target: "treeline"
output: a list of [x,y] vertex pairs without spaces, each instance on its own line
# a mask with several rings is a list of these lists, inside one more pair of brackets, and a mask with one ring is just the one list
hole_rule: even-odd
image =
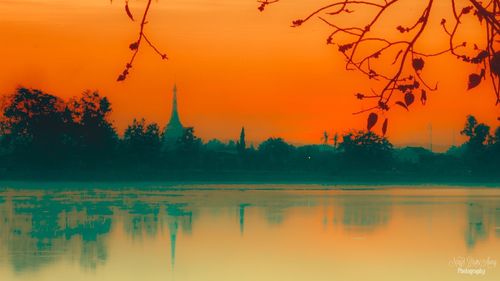
[[110,119],[112,108],[108,99],[97,92],[86,91],[79,96],[66,101],[47,93],[35,89],[18,88],[14,93],[4,96],[1,103],[0,130],[0,176],[5,179],[46,177],[66,179],[85,175],[90,179],[103,177],[121,179],[137,178],[148,179],[166,179],[174,175],[181,175],[190,179],[199,175],[212,175],[219,174],[240,179],[266,173],[268,175],[288,174],[299,178],[305,175],[327,179],[377,180],[396,179],[404,181],[425,180],[460,180],[471,179],[500,180],[500,131],[498,127],[492,132],[486,124],[480,123],[472,116],[467,117],[462,133],[469,139],[459,147],[454,147],[445,153],[434,153],[421,147],[394,148],[387,138],[368,131],[351,131],[344,134],[333,144],[294,146],[279,138],[270,138],[255,147],[247,145],[244,128],[237,140],[225,143],[215,139],[205,142],[196,136],[193,128],[186,128],[183,135],[174,143],[164,141],[162,128],[157,123],[148,123],[143,119],[133,121],[126,129],[122,137],[118,135]]

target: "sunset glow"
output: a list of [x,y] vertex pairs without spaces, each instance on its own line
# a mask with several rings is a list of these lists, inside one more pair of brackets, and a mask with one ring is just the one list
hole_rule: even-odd
[[[316,19],[299,28],[290,28],[291,21],[303,17],[326,1],[287,0],[268,7],[263,14],[258,11],[254,0],[154,0],[146,27],[150,38],[170,57],[164,62],[152,50],[145,48],[140,51],[129,78],[123,82],[116,82],[116,78],[130,57],[129,44],[137,38],[138,26],[126,17],[123,1],[87,0],[0,0],[0,18],[2,65],[0,73],[0,94],[12,93],[17,86],[38,88],[66,99],[79,94],[86,89],[97,90],[110,99],[113,109],[112,119],[120,134],[135,117],[165,125],[170,115],[172,88],[175,82],[178,87],[179,111],[183,124],[195,127],[195,133],[205,140],[218,137],[223,140],[236,139],[242,126],[246,129],[248,139],[256,144],[270,136],[279,136],[294,144],[320,143],[323,131],[342,133],[352,128],[366,128],[366,115],[352,115],[368,105],[355,99],[354,94],[377,86],[359,73],[345,70],[343,56],[334,47],[324,44],[329,32],[328,26]],[[494,127],[499,126],[500,107],[495,105],[495,97],[489,82],[467,92],[467,75],[480,69],[460,62],[448,54],[426,61],[425,78],[433,84],[438,83],[438,90],[429,94],[427,106],[416,105],[408,112],[395,106],[388,114],[390,125],[387,136],[397,145],[427,145],[430,141],[429,128],[432,124],[432,142],[439,151],[454,143],[462,143],[460,132],[467,114],[474,114],[477,119]],[[432,25],[437,27],[424,36],[426,45],[421,48],[437,51],[448,43],[439,26],[439,19],[450,16],[449,7],[439,3],[431,16]],[[405,24],[422,11],[416,1],[405,1],[407,14],[393,14]],[[146,1],[130,1],[132,12],[139,16],[143,11]],[[477,32],[472,25],[463,35],[473,37]],[[395,26],[382,22],[382,27],[395,32]],[[349,22],[363,13],[342,20]]]

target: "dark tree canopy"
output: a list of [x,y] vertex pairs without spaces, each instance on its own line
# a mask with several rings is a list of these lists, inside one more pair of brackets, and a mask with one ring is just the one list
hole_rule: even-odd
[[69,161],[69,151],[75,152],[75,157],[90,160],[94,162],[102,161],[104,157],[109,157],[117,140],[117,135],[108,118],[111,111],[110,104],[106,97],[102,97],[96,92],[85,91],[80,97],[76,97],[67,102],[55,96],[38,90],[23,88],[18,88],[13,94],[5,96],[1,109],[2,113],[0,134],[3,146],[25,160],[20,162],[42,165],[60,162]]
[[289,144],[285,142],[282,138],[269,138],[261,143],[258,148],[259,153],[262,160],[262,163],[266,163],[270,168],[286,167],[288,162],[291,160],[291,155],[295,148]]
[[362,170],[367,168],[370,169],[382,169],[386,168],[390,165],[392,158],[392,145],[386,138],[369,131],[353,131],[343,136],[343,140],[339,147],[343,154],[344,164],[348,169],[353,169],[353,168]]
[[158,158],[161,151],[161,134],[160,127],[155,123],[147,124],[145,119],[138,120],[134,119],[132,123],[125,130],[123,138],[123,150],[127,155],[128,161],[136,161],[140,162]]
[[285,174],[292,177],[303,175],[315,179],[318,175],[336,180],[349,177],[357,181],[375,177],[380,179],[389,177],[414,180],[451,178],[490,179],[500,180],[499,162],[500,156],[500,127],[490,133],[490,127],[471,116],[467,116],[462,134],[468,138],[464,144],[445,153],[436,153],[422,147],[395,148],[387,138],[367,130],[345,132],[338,137],[323,139],[320,144],[293,145],[278,137],[268,138],[255,148],[251,145],[247,147],[247,133],[243,130],[234,136],[235,140],[221,141],[213,139],[205,143],[195,133],[194,128],[185,128],[184,134],[174,142],[163,142],[163,129],[155,123],[149,123],[142,119],[134,119],[125,130],[122,137],[117,134],[111,121],[111,105],[107,98],[96,92],[87,91],[67,101],[39,90],[21,88],[4,97],[0,107],[0,177],[4,178],[16,175],[22,179],[36,175],[43,177],[49,175],[59,180],[63,175],[69,179],[78,174],[89,180],[89,175],[98,175],[113,179],[163,179],[178,173],[192,179],[193,174],[205,173],[211,176],[221,172],[222,180],[229,176],[251,180],[251,175],[260,174],[271,178],[276,174]]
[[98,92],[85,91],[80,97],[69,100],[69,109],[72,113],[75,130],[78,132],[76,141],[82,152],[82,156],[89,160],[100,161],[109,158],[113,152],[113,148],[117,142],[118,138],[116,131],[109,119],[112,111],[110,102],[106,97],[102,97]]
[[470,115],[465,119],[467,119],[461,134],[467,137],[467,141],[463,145],[462,150],[463,158],[471,170],[481,170],[487,172],[494,172],[496,168],[497,170],[500,163],[499,145],[500,145],[499,139],[496,135],[500,130],[500,126],[496,130],[495,135],[490,135],[490,127],[483,123],[479,123],[475,117]]
[[52,159],[64,156],[64,148],[68,145],[72,132],[73,117],[62,100],[54,96],[38,90],[34,90],[23,88],[18,88],[13,94],[6,96],[2,105],[3,114],[1,118],[0,136],[3,135],[2,141],[8,150],[12,150],[26,161],[33,161],[33,159],[45,159],[49,162]]

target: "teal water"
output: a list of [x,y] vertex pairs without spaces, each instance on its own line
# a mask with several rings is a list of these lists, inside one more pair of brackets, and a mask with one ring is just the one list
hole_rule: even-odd
[[500,210],[500,189],[480,187],[422,186],[361,187],[310,185],[231,185],[79,184],[22,184],[5,184],[0,187],[0,280],[261,280],[467,280],[479,278],[483,280],[500,280]]

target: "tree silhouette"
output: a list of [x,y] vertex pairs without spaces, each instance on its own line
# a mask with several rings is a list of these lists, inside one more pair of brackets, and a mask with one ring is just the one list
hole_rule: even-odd
[[160,128],[156,123],[146,124],[144,119],[139,120],[135,119],[126,129],[124,133],[123,140],[124,149],[129,161],[138,162],[150,161],[157,158],[160,154],[161,144]]
[[[494,133],[492,137],[491,135],[491,142],[489,156],[490,154],[490,159],[500,159],[500,126],[496,128]],[[497,164],[491,165],[497,168],[495,169],[498,169]]]
[[66,148],[71,143],[70,139],[71,129],[73,122],[71,115],[67,110],[66,104],[60,98],[41,91],[24,88],[18,88],[14,93],[5,97],[2,106],[2,115],[0,118],[0,135],[3,135],[2,141],[5,146],[19,157],[19,162],[31,163],[36,165],[44,163],[49,164],[55,161],[60,161],[60,158],[65,156]]
[[500,130],[498,126],[490,135],[490,127],[469,115],[461,133],[468,138],[464,144],[445,153],[436,153],[420,147],[393,148],[388,139],[371,131],[350,131],[333,137],[335,147],[322,144],[293,146],[280,138],[270,138],[261,143],[256,151],[252,145],[240,154],[246,143],[243,128],[238,142],[230,141],[226,144],[215,139],[205,143],[194,134],[193,128],[186,128],[171,149],[162,149],[160,127],[154,123],[146,123],[144,119],[135,119],[126,129],[122,138],[118,137],[110,120],[111,106],[107,98],[96,92],[87,91],[67,101],[39,90],[20,88],[2,98],[0,105],[0,176],[4,179],[50,178],[59,179],[95,179],[154,178],[162,179],[188,176],[193,179],[207,172],[212,175],[219,170],[224,177],[230,174],[240,179],[261,175],[266,178],[285,175],[292,178],[303,175],[320,178],[324,176],[360,180],[377,178],[418,180],[446,179],[499,180],[500,176],[498,166],[500,155]]
[[342,143],[340,143],[339,148],[342,154],[344,162],[344,168],[356,170],[363,169],[384,169],[391,165],[392,159],[392,144],[384,137],[378,135],[370,131],[354,131],[344,134]]
[[102,96],[97,92],[85,91],[80,97],[71,99],[68,106],[75,124],[76,135],[79,137],[76,140],[81,152],[81,158],[88,162],[98,163],[104,159],[108,159],[112,154],[118,140],[118,136],[112,124],[109,119],[112,111],[111,105],[108,99]]
[[322,141],[324,145],[327,145],[329,140],[329,135],[327,131],[325,131],[323,132]]
[[245,131],[244,127],[243,126],[240,133],[240,137],[238,142],[237,143],[237,150],[240,155],[244,154],[246,149]]
[[333,138],[332,138],[334,146],[336,149],[338,146],[338,133],[335,133]]
[[468,137],[466,144],[471,147],[475,149],[485,146],[487,140],[489,136],[490,127],[483,123],[479,123],[473,115],[467,116],[467,120],[463,130],[462,129],[461,134]]
[[259,153],[262,161],[261,163],[268,166],[270,168],[284,168],[288,163],[291,159],[292,153],[295,148],[291,145],[287,143],[281,138],[269,138],[260,144],[258,148]]
[[[354,95],[359,99],[375,101],[368,108],[355,113],[371,112],[367,121],[369,131],[377,122],[377,113],[387,111],[394,105],[401,106],[408,111],[418,95],[422,105],[427,102],[427,91],[437,90],[437,83],[431,86],[422,76],[426,58],[438,56],[449,53],[461,61],[474,65],[481,70],[470,74],[466,84],[468,90],[477,87],[488,75],[496,98],[496,105],[500,104],[500,53],[498,49],[500,26],[498,19],[500,15],[500,0],[492,0],[481,2],[477,0],[450,0],[452,19],[442,18],[440,24],[449,41],[446,49],[431,53],[421,51],[418,47],[423,33],[431,27],[429,18],[437,1],[431,0],[422,1],[425,5],[417,19],[408,25],[394,22],[394,29],[400,33],[401,38],[380,37],[374,31],[377,25],[391,14],[389,10],[401,11],[400,0],[368,0],[364,1],[346,0],[338,0],[330,3],[315,10],[304,17],[293,21],[291,27],[298,27],[315,18],[319,19],[332,29],[326,40],[326,44],[337,45],[340,53],[346,58],[346,70],[357,70],[369,78],[380,82],[380,88],[368,94],[359,92]],[[482,32],[482,42],[473,42],[469,39],[463,42],[457,42],[459,30],[464,27],[467,16],[475,18]],[[359,17],[358,25],[342,26],[336,19],[341,16],[351,14],[355,16],[358,11],[372,11],[372,17]],[[281,0],[260,0],[258,10],[263,11],[269,5]],[[382,127],[384,135],[387,128],[387,118]]]
[[202,146],[202,140],[195,135],[193,126],[185,128],[182,136],[177,139],[176,145],[174,151],[176,158],[176,165],[183,168],[192,167],[196,165]]
[[498,173],[498,158],[500,155],[500,143],[498,138],[500,133],[500,129],[498,126],[495,131],[494,135],[490,135],[490,127],[483,123],[479,123],[473,115],[468,115],[466,121],[464,128],[460,133],[469,139],[462,145],[462,157],[468,167],[475,173],[493,174]]

